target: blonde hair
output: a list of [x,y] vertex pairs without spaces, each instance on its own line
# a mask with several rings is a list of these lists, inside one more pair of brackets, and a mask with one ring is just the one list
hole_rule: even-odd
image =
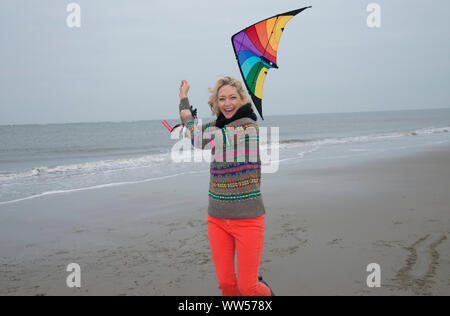
[[225,76],[217,81],[214,87],[207,90],[211,93],[208,103],[211,109],[213,115],[220,116],[221,112],[218,106],[218,94],[220,89],[224,86],[231,86],[235,88],[239,94],[244,104],[249,103],[249,98],[247,93],[244,89],[241,81],[236,79],[229,76]]

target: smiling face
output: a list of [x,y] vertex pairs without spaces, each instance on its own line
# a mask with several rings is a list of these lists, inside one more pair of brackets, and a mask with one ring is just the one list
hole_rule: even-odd
[[219,89],[218,95],[218,99],[217,104],[221,112],[225,117],[227,119],[231,118],[237,111],[242,105],[243,101],[240,95],[235,87],[228,85],[226,85]]

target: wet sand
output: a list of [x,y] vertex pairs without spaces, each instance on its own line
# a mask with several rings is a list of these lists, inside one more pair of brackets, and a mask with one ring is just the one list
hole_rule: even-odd
[[[281,166],[276,174],[263,174],[262,192],[266,210],[266,238],[260,272],[271,285],[277,295],[450,295],[450,148],[441,148],[420,153],[329,167],[308,168],[300,161]],[[206,215],[209,172],[200,173],[151,182],[47,196],[0,206],[0,295],[220,295],[207,239]],[[67,288],[68,263],[78,263],[81,268],[81,288]],[[381,288],[368,288],[366,281],[370,273],[365,270],[370,263],[377,263],[381,269]]]

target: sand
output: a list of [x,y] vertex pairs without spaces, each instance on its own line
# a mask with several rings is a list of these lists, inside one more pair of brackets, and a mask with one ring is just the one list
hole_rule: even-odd
[[[263,174],[262,194],[266,208],[266,238],[260,272],[270,284],[277,295],[450,295],[450,148],[441,147],[420,153],[408,154],[363,161],[311,167],[301,161],[282,165],[276,174]],[[0,206],[0,295],[191,295],[195,296],[220,295],[207,239],[206,215],[209,174],[205,172],[151,182],[46,196]],[[67,267],[72,262],[81,266],[81,288],[70,288],[66,286]],[[380,287],[369,288],[366,281],[370,273],[365,270],[370,263],[377,263],[381,270]]]

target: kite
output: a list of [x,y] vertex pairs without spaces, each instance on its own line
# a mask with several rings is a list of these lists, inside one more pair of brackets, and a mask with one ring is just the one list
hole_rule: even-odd
[[262,113],[262,95],[265,78],[269,69],[274,68],[278,69],[277,60],[277,52],[280,39],[285,27],[289,20],[301,12],[312,7],[309,6],[274,16],[248,27],[232,36],[232,44],[239,67],[247,89],[262,119],[264,120]]

